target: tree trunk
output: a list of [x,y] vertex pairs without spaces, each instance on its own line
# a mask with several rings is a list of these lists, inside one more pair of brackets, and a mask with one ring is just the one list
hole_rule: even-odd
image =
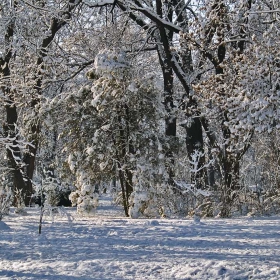
[[239,160],[234,157],[233,155],[229,154],[227,154],[222,160],[222,168],[224,173],[223,176],[223,184],[221,202],[222,203],[221,208],[220,217],[225,218],[229,217],[231,213],[232,207],[237,196],[237,192],[240,188],[239,183],[239,169],[240,167]]
[[194,161],[192,157],[197,150],[201,155],[198,159],[197,157],[198,163],[197,167],[199,171],[192,174],[191,175],[191,183],[195,184],[197,188],[203,188],[206,178],[206,170],[207,169],[203,168],[205,164],[205,160],[203,142],[203,135],[201,122],[199,116],[196,117],[192,115],[190,118],[191,119],[190,124],[185,126],[186,132],[186,144],[188,156],[190,161]]
[[[168,174],[168,183],[172,185],[174,184],[173,179],[175,175],[174,165],[175,161],[174,162],[173,146],[175,142],[176,136],[176,126],[177,122],[176,118],[173,113],[174,107],[173,92],[174,82],[172,64],[172,57],[170,54],[170,47],[172,43],[173,33],[170,31],[168,31],[162,27],[159,27],[159,31],[157,41],[157,49],[163,77],[164,83],[164,105],[166,113],[165,122],[165,133],[167,140],[165,149],[166,167]],[[163,10],[162,1],[158,0],[156,2],[157,13],[162,19],[163,15]],[[168,14],[169,20],[172,20],[172,15],[171,13]]]
[[6,122],[3,127],[5,137],[11,138],[12,142],[11,144],[7,149],[8,166],[11,170],[11,174],[13,175],[13,192],[15,193],[16,191],[20,192],[23,196],[24,201],[27,206],[30,202],[31,194],[25,182],[23,172],[21,158],[21,154],[18,139],[17,127],[16,127],[18,119],[17,108],[14,102],[13,95],[15,94],[11,91],[10,78],[10,70],[9,66],[12,58],[13,47],[11,46],[14,34],[14,24],[12,20],[10,24],[7,28],[5,35],[5,41],[7,48],[4,55],[4,59],[0,58],[0,71],[5,78],[6,76],[7,83],[1,88],[7,100],[5,104],[6,116]]
[[175,175],[174,164],[175,164],[174,157],[173,148],[172,146],[177,143],[175,143],[176,135],[176,119],[173,115],[174,106],[173,97],[173,73],[172,68],[167,68],[165,63],[162,64],[162,69],[164,80],[164,104],[167,115],[165,119],[165,134],[167,138],[167,142],[165,154],[167,160],[167,164],[166,164],[169,180],[169,182],[172,186],[173,182],[173,179]]
[[[204,154],[204,142],[202,130],[202,125],[200,119],[200,112],[197,107],[197,102],[190,95],[190,91],[189,88],[183,97],[182,102],[182,108],[185,112],[185,115],[188,121],[188,124],[184,126],[186,130],[186,136],[185,140],[186,142],[187,152],[189,160],[192,160],[192,156],[196,150]],[[193,72],[193,65],[192,60],[191,51],[186,40],[180,37],[180,60],[181,66],[184,71],[189,77]],[[184,8],[184,3],[179,0],[174,0],[175,11],[179,25],[185,33],[189,32],[189,23],[188,16]],[[195,183],[197,187],[201,188],[205,179],[205,172],[203,168],[200,171],[194,174],[191,174],[191,183]],[[198,168],[202,168],[205,163],[205,156],[200,156],[198,164]]]
[[120,106],[119,110],[118,119],[118,129],[119,135],[114,138],[115,145],[117,150],[116,149],[116,154],[119,177],[122,192],[122,196],[124,211],[126,216],[129,217],[129,200],[130,196],[133,191],[133,185],[132,181],[133,177],[132,171],[129,165],[129,160],[128,158],[129,154],[134,153],[134,148],[131,142],[130,137],[130,116],[129,107],[125,104]]

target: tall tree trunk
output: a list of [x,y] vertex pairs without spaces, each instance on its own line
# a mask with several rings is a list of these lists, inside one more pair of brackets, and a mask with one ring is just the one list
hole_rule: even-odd
[[222,205],[221,204],[221,209],[220,216],[223,218],[229,217],[231,213],[232,207],[237,196],[237,192],[240,188],[239,183],[239,174],[240,164],[238,158],[234,157],[237,155],[233,155],[229,153],[227,153],[227,155],[223,157],[221,161],[222,167],[223,176],[221,201]]
[[[44,59],[48,54],[48,49],[50,45],[53,41],[57,33],[61,28],[67,24],[67,22],[71,17],[71,13],[81,2],[81,0],[69,0],[68,4],[65,8],[65,10],[61,11],[59,17],[55,17],[51,19],[50,24],[50,34],[44,38],[40,47],[39,56],[36,63],[38,67],[36,82],[34,89],[37,96],[35,96],[31,102],[31,107],[34,111],[36,107],[40,102],[40,97],[43,92],[42,84],[43,86],[44,64]],[[32,181],[35,168],[36,158],[37,152],[39,145],[39,140],[41,129],[41,122],[38,116],[37,112],[35,112],[35,117],[32,123],[30,128],[32,137],[32,146],[29,146],[29,151],[24,156],[24,161],[26,165],[26,174],[28,178],[27,184],[27,188],[32,190]],[[44,6],[44,1],[39,4]]]
[[[157,38],[157,49],[163,77],[164,83],[164,104],[166,113],[165,122],[165,133],[167,140],[165,152],[166,164],[168,175],[168,183],[172,185],[174,184],[174,178],[175,174],[174,165],[175,163],[173,149],[176,139],[176,129],[177,121],[174,115],[174,94],[173,90],[174,86],[173,70],[172,63],[172,57],[170,53],[170,47],[172,46],[173,32],[167,30],[161,26],[158,26],[159,30]],[[156,0],[156,9],[158,16],[162,18],[166,16],[171,23],[172,21],[172,11],[171,7],[172,3],[165,3],[168,11],[164,16],[163,11],[164,8],[161,0]]]
[[35,167],[35,163],[37,152],[38,147],[39,143],[39,139],[40,128],[39,124],[32,124],[31,128],[32,136],[32,146],[29,146],[29,148],[28,153],[25,153],[24,158],[24,162],[26,166],[26,175],[28,179],[28,181],[26,182],[28,190],[29,189],[32,193],[33,185],[33,181],[32,183]]
[[[11,91],[10,74],[10,63],[12,58],[13,48],[12,44],[14,35],[14,23],[12,19],[6,29],[5,37],[5,41],[6,47],[3,59],[0,59],[0,71],[5,78],[6,84],[2,86],[2,90],[6,98],[5,108],[6,112],[6,121],[3,127],[5,137],[12,139],[12,144],[7,149],[8,166],[11,170],[12,175],[13,179],[13,192],[20,192],[23,196],[24,201],[26,205],[29,204],[31,197],[31,192],[25,182],[21,159],[21,154],[18,139],[17,123],[18,119],[17,109],[16,105],[14,101],[14,95],[15,93]],[[16,7],[16,2],[14,4]]]
[[24,200],[25,205],[31,204],[30,203],[32,193],[32,189],[28,188],[24,175],[24,171],[22,167],[21,156],[18,140],[16,124],[17,122],[17,112],[16,107],[12,101],[10,101],[5,105],[6,109],[7,121],[4,127],[4,133],[6,137],[13,139],[12,143],[7,150],[8,165],[11,170],[13,181],[13,192],[22,195],[22,199]]
[[[221,129],[223,134],[224,144],[224,149],[220,151],[220,165],[222,166],[223,180],[223,187],[224,189],[222,197],[222,202],[221,217],[228,217],[230,214],[230,209],[233,204],[235,199],[237,195],[237,192],[240,188],[240,160],[249,147],[246,143],[242,152],[229,152],[228,150],[229,146],[235,144],[231,141],[239,141],[238,135],[236,140],[231,140],[232,135],[230,130],[225,123],[229,121],[228,118],[228,112],[224,111],[222,115]],[[244,16],[243,23],[240,28],[240,33],[241,39],[237,45],[239,54],[243,53],[245,49],[245,39],[247,35],[246,30],[248,22],[248,15],[246,14],[251,8],[251,0],[248,0],[244,6],[245,10],[243,16]],[[224,44],[220,44],[217,50],[217,56],[218,60],[215,66],[216,75],[221,75],[221,78],[224,73],[223,68],[219,66],[224,60],[226,56],[226,48]],[[225,30],[226,26],[226,16],[224,7],[224,3],[221,1],[217,1],[217,7],[223,11],[219,15],[221,18],[221,25],[219,28],[219,36],[222,38],[219,40],[224,40],[224,35],[222,30]]]
[[132,180],[133,178],[133,174],[130,166],[129,165],[129,155],[134,152],[134,148],[131,142],[130,136],[130,118],[129,107],[125,104],[120,106],[119,110],[118,119],[118,135],[115,137],[113,137],[116,150],[116,155],[119,177],[122,192],[122,196],[124,211],[126,216],[129,217],[129,202],[130,196],[133,191],[133,184]]
[[[200,118],[201,113],[198,109],[198,105],[197,103],[190,94],[190,88],[184,95],[182,101],[182,108],[185,112],[185,115],[188,121],[184,126],[186,130],[186,141],[187,153],[190,161],[193,161],[192,157],[197,150],[201,153],[201,157],[198,158],[198,167],[201,171],[191,174],[191,182],[196,184],[196,187],[201,188],[206,180],[206,175],[205,170],[203,167],[205,164],[204,147],[204,143],[202,125]],[[180,60],[181,66],[184,71],[186,75],[190,76],[193,72],[193,66],[191,52],[187,41],[180,37]],[[177,20],[184,33],[189,33],[189,23],[188,16],[184,8],[184,2],[179,0],[175,0],[174,3],[175,8],[175,12],[177,16]]]
[[169,184],[173,185],[173,179],[175,175],[174,165],[175,163],[173,149],[174,144],[176,145],[175,141],[176,139],[176,122],[177,124],[176,118],[173,113],[174,108],[173,95],[173,72],[172,68],[168,67],[168,63],[165,62],[161,63],[163,76],[164,80],[164,104],[167,115],[165,119],[165,134],[167,138],[167,143],[165,153],[166,160],[166,164],[169,180]]

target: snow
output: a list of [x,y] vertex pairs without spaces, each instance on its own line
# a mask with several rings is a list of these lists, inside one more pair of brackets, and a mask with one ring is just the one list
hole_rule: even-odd
[[5,223],[2,221],[0,221],[0,231],[10,231],[10,227]]
[[[46,217],[42,229],[42,234],[38,235],[39,208],[27,208],[27,216],[19,216],[13,212],[0,223],[0,280],[21,279],[61,279],[65,280],[110,279],[114,280],[129,279],[201,279],[236,279],[280,279],[280,270],[279,266],[280,258],[280,217],[219,219],[203,219],[199,223],[187,218],[177,219],[129,219],[124,217],[121,208],[112,204],[108,197],[102,197],[95,217],[89,218],[77,216],[75,208],[68,208],[64,210],[74,219],[71,224],[65,214],[54,218]],[[9,231],[3,229],[5,224],[10,227]]]

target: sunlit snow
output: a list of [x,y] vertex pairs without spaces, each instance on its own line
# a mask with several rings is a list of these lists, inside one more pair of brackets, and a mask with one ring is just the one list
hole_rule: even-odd
[[173,219],[134,219],[124,218],[120,207],[113,205],[109,199],[105,197],[100,200],[100,205],[94,217],[90,218],[76,216],[76,208],[69,208],[64,211],[72,215],[73,220],[70,224],[67,215],[58,215],[53,218],[46,216],[42,229],[42,235],[38,235],[39,208],[28,208],[26,216],[18,216],[12,213],[0,223],[0,280],[21,279],[55,279],[67,280],[108,279],[116,280],[127,279],[198,279],[202,280],[221,279],[280,279],[280,222],[280,217],[220,219],[202,219],[196,222],[191,218]]

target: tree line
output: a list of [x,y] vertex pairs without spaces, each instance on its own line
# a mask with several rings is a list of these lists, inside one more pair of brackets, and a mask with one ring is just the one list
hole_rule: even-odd
[[57,1],[45,0],[4,0],[0,5],[0,69],[2,125],[0,132],[2,187],[2,200],[11,189],[10,201],[16,204],[30,205],[34,192],[44,185],[44,191],[50,203],[56,201],[53,196],[65,186],[72,186],[70,198],[81,213],[89,213],[96,208],[98,189],[110,187],[116,194],[116,200],[123,205],[125,215],[133,217],[198,213],[202,215],[228,217],[237,213],[243,214],[252,213],[266,214],[278,212],[280,183],[279,173],[280,159],[279,136],[279,56],[280,9],[278,1],[250,0],[235,1],[229,0],[116,1],[64,0]]

